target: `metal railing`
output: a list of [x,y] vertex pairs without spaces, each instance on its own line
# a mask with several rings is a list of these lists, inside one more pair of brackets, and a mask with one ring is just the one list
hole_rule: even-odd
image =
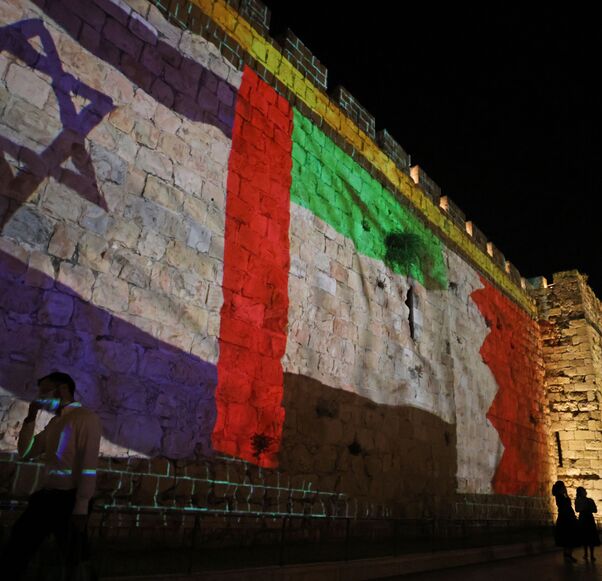
[[[92,559],[97,573],[102,577],[153,574],[186,574],[210,570],[344,560],[507,544],[530,541],[542,543],[551,538],[551,522],[515,521],[508,519],[395,519],[391,518],[367,519],[332,517],[250,515],[246,513],[220,512],[207,513],[168,509],[140,509],[104,506],[95,508],[90,516],[89,531]],[[11,523],[22,509],[23,502],[9,501],[0,504],[0,523],[6,536]],[[48,543],[42,550],[32,568],[34,580],[53,558],[52,544]]]

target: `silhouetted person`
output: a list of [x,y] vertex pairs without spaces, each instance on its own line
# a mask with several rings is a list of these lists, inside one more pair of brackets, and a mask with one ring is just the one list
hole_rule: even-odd
[[593,514],[597,512],[597,508],[593,499],[587,497],[587,493],[585,487],[577,487],[576,492],[575,509],[579,514],[578,520],[579,524],[581,540],[584,550],[584,558],[588,559],[588,546],[591,560],[595,562],[594,548],[600,545],[600,541],[596,523]]
[[558,516],[555,527],[555,541],[557,546],[563,547],[564,557],[566,561],[575,562],[576,560],[572,555],[573,547],[580,545],[577,519],[573,510],[571,501],[568,495],[564,482],[559,480],[553,486],[552,493],[555,498],[558,509]]
[[[14,525],[0,567],[3,579],[12,580],[20,579],[25,573],[28,564],[45,538],[53,533],[57,538],[64,562],[69,566],[76,566],[84,541],[90,501],[95,489],[97,465],[101,432],[101,425],[97,415],[74,400],[75,383],[69,375],[57,371],[38,380],[39,397],[30,404],[28,413],[21,428],[18,441],[18,452],[23,459],[40,458],[44,464],[44,474],[41,480],[41,488],[30,496],[27,508]],[[56,414],[42,431],[34,435],[36,418],[41,408]]]

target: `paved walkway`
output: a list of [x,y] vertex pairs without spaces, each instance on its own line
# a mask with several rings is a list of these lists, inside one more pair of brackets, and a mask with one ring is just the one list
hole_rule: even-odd
[[583,559],[581,550],[574,552],[574,556],[578,559],[576,564],[568,564],[564,562],[562,553],[556,551],[539,555],[515,558],[481,564],[466,566],[443,570],[386,578],[386,581],[492,581],[593,581],[602,580],[602,551],[598,550],[598,561],[592,563]]

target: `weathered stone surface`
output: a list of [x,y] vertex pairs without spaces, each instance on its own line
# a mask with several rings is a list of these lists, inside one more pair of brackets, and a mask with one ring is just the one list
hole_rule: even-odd
[[183,204],[185,196],[183,192],[152,175],[149,175],[146,181],[146,185],[144,191],[144,197],[145,197],[159,204],[164,207],[175,211],[180,210]]
[[42,200],[42,207],[46,213],[54,218],[59,219],[67,220],[71,222],[77,222],[84,208],[84,203],[72,190],[53,180],[50,180],[44,192]]
[[[7,69],[10,63],[10,62],[6,56],[2,55],[0,55],[0,78],[4,78]],[[3,102],[5,104],[8,100],[8,92],[6,91],[5,90],[6,98]]]
[[131,222],[112,217],[109,223],[110,224],[107,231],[107,240],[121,243],[125,246],[130,248],[135,247],[140,235],[140,228],[135,224]]
[[81,233],[78,228],[64,223],[59,223],[56,226],[48,247],[49,254],[64,259],[68,260],[72,258],[74,252]]
[[54,223],[35,208],[28,206],[23,206],[15,213],[4,227],[3,234],[8,237],[37,249],[46,250],[48,246],[54,227]]
[[155,151],[143,146],[138,152],[136,160],[136,165],[142,170],[152,175],[154,175],[168,182],[172,182],[173,169],[173,165],[170,159],[162,153]]
[[122,106],[120,105],[131,103],[134,93],[134,89],[131,82],[123,76],[124,75],[111,68],[110,67],[107,73],[105,85],[103,88],[105,92],[109,95],[117,106]]
[[136,141],[140,144],[152,149],[156,148],[159,140],[160,134],[159,130],[154,125],[151,121],[141,120],[136,121],[133,134]]
[[206,253],[209,249],[211,242],[212,233],[201,224],[194,222],[190,222],[190,231],[187,240],[187,244],[198,251]]
[[73,300],[69,295],[59,292],[48,291],[44,294],[42,307],[38,312],[37,319],[40,324],[56,326],[66,326],[69,322],[73,313]]
[[51,89],[50,84],[31,70],[22,66],[13,63],[8,69],[5,80],[8,90],[12,93],[21,97],[37,108],[42,109],[48,99]]
[[133,287],[131,291],[131,300],[129,306],[129,312],[131,315],[138,316],[157,322],[163,325],[170,325],[175,326],[179,317],[178,308],[171,300],[164,296],[148,290]]
[[157,127],[160,127],[162,131],[175,135],[179,128],[182,124],[182,121],[180,117],[172,111],[163,105],[159,104],[154,114],[153,119]]
[[80,224],[84,229],[89,230],[97,234],[102,236],[106,235],[109,223],[109,214],[102,208],[95,205],[89,205],[84,208],[82,215],[79,221]]
[[[602,364],[602,343],[598,330],[602,321],[602,310],[599,301],[587,284],[585,277],[576,271],[570,271],[555,274],[553,286],[540,287],[531,291],[537,300],[540,313],[549,407],[550,432],[558,438],[550,451],[558,479],[564,480],[571,492],[586,480],[589,494],[597,503],[602,502],[602,485],[597,477],[602,465],[602,448],[599,444],[600,436],[600,396],[599,389]],[[589,480],[594,473],[597,478],[593,481]]]
[[72,264],[68,262],[62,262],[59,271],[58,282],[66,287],[67,291],[77,295],[86,301],[91,299],[95,278],[93,271],[83,266]]
[[149,229],[143,229],[137,247],[141,255],[158,260],[164,256],[167,245],[167,239],[153,230]]
[[54,285],[55,269],[51,257],[44,253],[35,251],[30,254],[28,268],[25,280],[26,284],[36,287],[47,289],[52,288]]
[[54,138],[58,135],[61,129],[61,123],[57,116],[49,114],[18,98],[13,98],[3,113],[2,122],[17,132],[38,143],[45,145],[49,145]]
[[136,286],[144,288],[148,286],[151,274],[152,263],[149,259],[132,252],[124,250],[118,250],[113,256],[113,260],[111,266],[111,273]]
[[167,237],[172,237],[179,241],[187,239],[188,225],[180,219],[178,215],[151,200],[147,198],[134,198],[130,197],[127,201],[124,211],[124,217],[129,220],[133,220],[139,227],[146,228],[160,232]]
[[112,124],[118,129],[125,133],[129,134],[134,127],[135,119],[129,106],[124,106],[117,108],[111,112],[108,118],[109,122]]
[[[150,121],[153,117],[158,106],[157,101],[140,88],[136,90],[134,98],[130,105],[132,110],[139,118]],[[142,22],[139,18],[137,22]],[[160,129],[162,127],[156,126]]]
[[97,277],[94,285],[93,296],[94,303],[111,311],[116,312],[124,312],[128,310],[129,298],[129,287],[128,283],[110,274],[101,273]]
[[125,182],[127,173],[127,164],[123,159],[114,153],[108,150],[104,147],[93,142],[90,148],[90,155],[94,165],[97,178],[104,181],[109,181],[118,184],[122,184]]
[[108,249],[108,245],[104,238],[90,232],[84,232],[81,236],[78,243],[77,248],[80,264],[88,267],[96,271],[105,272],[109,270],[110,262],[106,255]]
[[203,182],[197,171],[178,165],[174,169],[174,182],[178,187],[189,194],[200,196],[203,188]]
[[159,147],[162,152],[172,159],[179,160],[183,163],[188,158],[190,151],[188,144],[178,137],[169,133],[163,133],[160,137]]

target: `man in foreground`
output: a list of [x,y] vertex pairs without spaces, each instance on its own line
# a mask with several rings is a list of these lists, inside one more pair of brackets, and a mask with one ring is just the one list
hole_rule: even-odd
[[[55,372],[38,380],[38,398],[30,404],[28,413],[21,428],[18,441],[18,451],[21,458],[27,459],[40,458],[44,464],[44,472],[40,489],[30,496],[27,508],[14,525],[10,538],[5,548],[1,569],[8,580],[20,579],[25,573],[28,564],[46,537],[52,532],[59,542],[64,560],[69,566],[77,565],[85,533],[90,501],[95,490],[97,466],[101,433],[101,425],[98,416],[75,401],[75,383],[68,374]],[[56,414],[43,430],[34,435],[36,418],[41,408]]]

